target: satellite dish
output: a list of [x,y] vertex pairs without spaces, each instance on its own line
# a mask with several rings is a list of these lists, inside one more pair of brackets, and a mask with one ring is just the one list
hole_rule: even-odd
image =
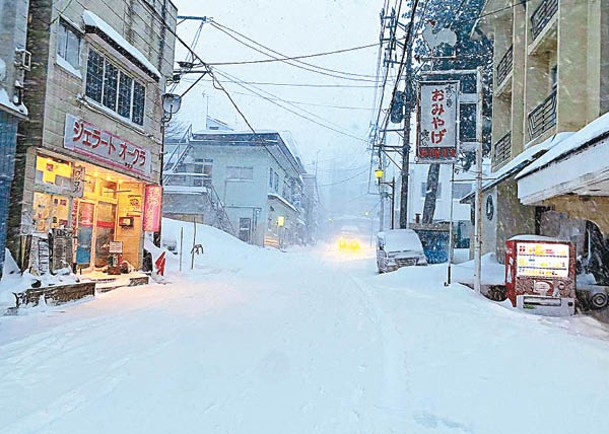
[[181,96],[176,94],[167,93],[163,95],[163,108],[164,112],[171,115],[177,113],[180,109],[182,100]]

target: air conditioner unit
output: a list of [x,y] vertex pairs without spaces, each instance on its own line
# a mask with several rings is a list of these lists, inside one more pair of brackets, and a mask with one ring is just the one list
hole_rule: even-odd
[[31,69],[31,53],[24,49],[16,49],[15,65],[16,67],[23,70],[30,71]]

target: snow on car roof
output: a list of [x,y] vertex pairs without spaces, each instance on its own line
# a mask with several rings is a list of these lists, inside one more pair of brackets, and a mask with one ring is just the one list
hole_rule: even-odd
[[404,250],[408,249],[413,250],[423,250],[422,245],[416,231],[409,229],[394,229],[378,233],[378,237],[384,240],[386,248]]

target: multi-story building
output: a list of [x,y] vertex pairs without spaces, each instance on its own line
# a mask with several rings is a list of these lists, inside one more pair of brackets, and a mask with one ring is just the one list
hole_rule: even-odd
[[23,100],[23,74],[30,66],[30,54],[25,50],[26,42],[29,0],[0,0],[0,54],[0,153],[2,157],[0,161],[0,276],[2,275],[5,252],[8,210],[10,189],[13,176],[18,122],[27,118],[28,112]]
[[[305,238],[305,219],[302,201],[304,169],[289,140],[278,132],[264,132],[258,133],[227,131],[208,131],[190,135],[185,142],[167,144],[168,157],[164,167],[164,215],[168,217],[211,224],[233,233],[244,241],[258,245],[281,247],[302,242]],[[227,215],[230,225],[225,224],[223,215]]]
[[[487,217],[484,226],[485,251],[496,251],[499,260],[503,259],[506,240],[517,233],[539,234],[569,238],[576,242],[581,254],[592,229],[598,232],[598,226],[590,222],[605,219],[600,206],[591,206],[590,198],[609,194],[604,185],[591,188],[592,179],[580,180],[579,190],[559,191],[553,188],[564,183],[561,177],[586,173],[586,165],[570,167],[572,171],[542,175],[537,167],[537,180],[546,179],[543,184],[537,184],[547,194],[535,194],[536,189],[519,181],[528,170],[546,160],[563,148],[576,149],[569,144],[574,136],[570,136],[609,110],[609,0],[574,1],[536,0],[514,4],[501,0],[489,0],[485,7],[483,28],[494,37],[494,73],[492,126],[493,148],[492,158],[494,180],[486,183],[483,199]],[[609,234],[609,226],[598,225],[604,227],[603,232]]]
[[66,2],[30,0],[27,50],[32,54],[32,67],[25,80],[25,99],[30,102],[30,120],[19,125],[15,177],[12,185],[9,224],[9,247],[21,265],[39,273],[76,265],[83,270],[106,267],[111,248],[119,250],[122,243],[122,258],[137,267],[142,265],[144,230],[155,230],[154,202],[160,190],[151,188],[160,184],[162,147],[161,126],[163,112],[161,103],[166,81],[173,69],[177,8],[168,0],[103,0],[92,2]]

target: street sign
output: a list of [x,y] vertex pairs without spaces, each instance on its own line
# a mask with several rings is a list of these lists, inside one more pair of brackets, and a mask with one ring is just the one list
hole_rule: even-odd
[[456,162],[458,158],[458,121],[459,103],[458,99],[459,89],[459,81],[424,81],[419,83],[418,94],[418,122],[416,148],[417,163],[438,163],[451,164]]

